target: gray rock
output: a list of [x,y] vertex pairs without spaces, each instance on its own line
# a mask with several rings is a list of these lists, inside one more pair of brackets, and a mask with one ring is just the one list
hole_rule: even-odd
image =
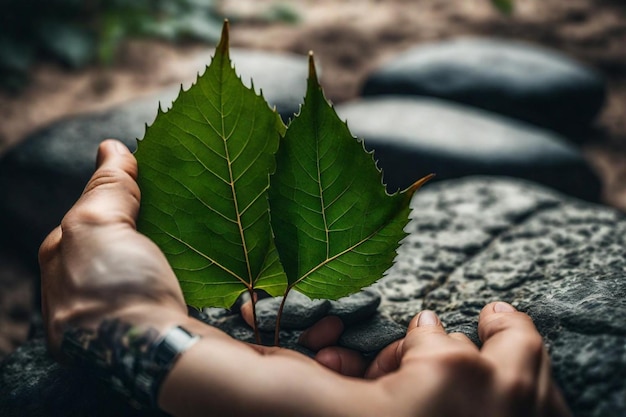
[[134,151],[136,145],[135,138],[143,136],[144,124],[154,119],[159,101],[170,102],[177,93],[177,89],[169,89],[156,96],[134,101],[112,110],[63,121],[31,136],[4,155],[0,162],[0,225],[13,240],[12,244],[23,248],[32,263],[36,263],[36,252],[43,239],[60,221],[62,217],[77,199],[94,169],[96,152],[99,143],[106,138],[114,137],[121,140]]
[[[616,211],[576,200],[520,180],[478,177],[430,184],[417,194],[412,203],[412,217],[407,228],[409,235],[402,244],[395,264],[372,289],[381,293],[382,299],[378,314],[368,322],[360,322],[347,327],[340,344],[366,352],[379,349],[383,344],[377,331],[394,329],[389,341],[402,336],[410,319],[423,308],[436,310],[447,330],[464,332],[477,343],[476,324],[479,311],[488,302],[499,300],[510,302],[533,318],[550,351],[555,377],[575,415],[579,417],[618,417],[626,414],[626,261],[626,218]],[[64,415],[97,415],[113,403],[106,388],[92,389],[94,382],[85,380],[78,370],[63,370],[46,355],[41,341],[33,341],[24,346],[0,365],[0,416],[54,416],[66,408],[72,412]],[[208,322],[250,342],[253,334],[238,315],[212,309],[204,317]],[[281,331],[284,346],[295,347],[299,331]]]
[[[250,343],[256,343],[254,332],[244,321],[240,315],[224,309],[216,308],[211,308],[204,311],[208,313],[196,318],[222,330],[231,336],[239,340]],[[258,324],[263,320],[262,329],[259,325],[261,341],[263,345],[270,346],[274,345],[275,318],[278,305],[273,311],[272,315],[268,314],[262,319],[258,318],[260,310],[264,310],[261,314],[269,313],[268,304],[264,300],[260,300],[261,308],[257,308],[257,320]],[[281,326],[279,345],[294,350],[311,357],[315,356],[313,352],[298,343],[299,338],[302,333],[301,329],[286,328]],[[323,317],[324,313],[319,314],[319,305],[315,305],[309,301],[308,306],[313,305],[312,312],[305,313],[305,320],[310,320],[309,316],[318,314],[318,319]],[[298,318],[293,316],[289,319],[295,320]],[[303,328],[298,323],[295,327]]]
[[387,318],[381,315],[377,315],[372,318],[364,322],[359,323],[347,328],[339,338],[338,345],[366,353],[373,352],[375,353],[391,343],[404,337],[406,333],[406,328]]
[[[308,74],[308,62],[307,57],[296,54],[273,52],[233,49],[230,54],[237,72],[241,77],[244,84],[251,86],[252,79],[256,92],[260,91],[271,106],[275,106],[282,119],[286,122],[298,112],[305,96]],[[322,74],[322,69],[318,66],[318,74]],[[204,57],[200,56],[199,62],[204,62]]]
[[96,380],[88,372],[78,369],[70,369],[59,365],[48,356],[44,343],[40,338],[26,343],[0,364],[0,415],[4,417],[33,417],[37,416],[56,417],[109,417],[113,416],[128,417],[152,417],[163,416],[162,413],[139,411],[133,408],[120,396]]
[[436,179],[448,179],[471,175],[499,175],[517,177],[535,181],[574,196],[596,202],[600,194],[600,182],[587,164],[580,151],[556,134],[502,116],[436,99],[427,98],[377,97],[337,106],[337,111],[341,118],[346,120],[353,134],[364,139],[366,148],[373,149],[383,171],[384,181],[391,190],[404,189],[420,177],[432,172],[437,174]]
[[574,132],[588,125],[598,113],[605,99],[605,81],[598,73],[557,52],[522,43],[505,40],[470,38],[463,38],[449,41],[418,46],[409,50],[374,72],[366,81],[363,87],[363,95],[404,94],[431,96],[459,102],[496,112],[560,131]]
[[[93,171],[98,143],[107,138],[121,139],[133,151],[136,147],[136,138],[143,137],[145,126],[154,120],[160,102],[162,108],[168,108],[179,91],[179,86],[155,93],[151,96],[129,102],[106,111],[76,117],[58,122],[32,135],[4,155],[0,161],[0,230],[7,230],[0,239],[11,239],[10,245],[19,246],[24,251],[31,266],[36,269],[36,254],[41,241],[58,224],[63,216],[79,196]],[[285,120],[298,111],[306,89],[307,58],[294,55],[240,50],[233,50],[231,54],[238,73],[242,74],[242,80],[249,85],[252,76],[256,90],[262,89],[264,95],[271,105],[275,105]],[[210,61],[210,54],[206,53],[198,56],[195,64],[200,72]]]
[[[464,332],[477,343],[476,324],[479,311],[488,302],[498,300],[509,302],[532,317],[545,340],[551,354],[555,376],[576,416],[623,416],[626,412],[626,283],[624,278],[626,242],[626,218],[616,211],[568,199],[522,182],[467,179],[459,181],[434,184],[417,194],[413,202],[413,216],[408,228],[410,234],[402,246],[397,262],[378,286],[383,292],[382,312],[391,316],[400,323],[406,324],[415,313],[400,305],[413,304],[437,311],[448,330]],[[455,240],[455,233],[473,233],[479,245],[468,247],[464,242]],[[385,295],[403,293],[407,301],[397,302]],[[423,288],[418,292],[412,291],[416,287]]]
[[381,308],[403,326],[407,326],[412,317],[424,307],[423,301],[426,296],[433,300],[450,300],[450,290],[443,286],[452,273],[491,244],[496,237],[539,212],[559,206],[563,197],[529,183],[490,179],[482,177],[430,184],[416,194],[413,201],[411,219],[407,227],[409,235],[403,242],[394,264],[383,279],[374,286],[383,296]]
[[348,325],[362,321],[375,313],[381,301],[381,297],[378,292],[366,289],[347,297],[344,297],[336,301],[330,301],[330,309],[326,315],[337,316],[343,321],[344,325]]
[[[308,61],[307,57],[291,53],[248,50],[233,48],[230,53],[234,68],[244,84],[249,87],[254,87],[256,92],[262,94],[271,107],[275,107],[282,119],[286,122],[298,112],[306,92],[306,85],[308,74]],[[197,55],[190,66],[195,67],[197,72],[202,74],[207,66],[211,61],[214,51],[207,51]]]
[[[312,300],[306,296],[296,291],[292,291],[288,294],[281,320],[281,329],[304,329],[311,326],[326,314],[330,308],[330,302],[327,300]],[[258,326],[259,330],[271,332],[275,331],[277,313],[283,297],[277,297],[275,298],[267,298],[259,300],[256,305],[256,313]]]

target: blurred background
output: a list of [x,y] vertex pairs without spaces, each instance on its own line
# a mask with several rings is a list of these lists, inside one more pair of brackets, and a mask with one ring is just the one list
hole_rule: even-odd
[[[60,119],[112,108],[120,104],[193,79],[198,71],[197,54],[208,51],[218,38],[224,17],[231,21],[231,47],[304,55],[312,49],[322,70],[322,84],[329,99],[338,105],[358,97],[368,75],[403,51],[421,44],[468,35],[520,40],[556,50],[598,71],[606,80],[607,96],[601,111],[579,144],[585,159],[602,182],[602,203],[626,211],[626,2],[621,0],[293,0],[5,0],[0,5],[0,157],[33,133]],[[31,315],[37,274],[8,244],[0,249],[0,360],[26,339]]]

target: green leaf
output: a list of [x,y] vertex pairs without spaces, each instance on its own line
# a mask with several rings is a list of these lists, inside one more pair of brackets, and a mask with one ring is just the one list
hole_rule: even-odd
[[271,178],[270,197],[271,221],[280,258],[288,278],[289,286],[312,298],[336,299],[355,292],[379,279],[392,264],[399,242],[405,235],[404,228],[408,221],[409,201],[413,193],[425,179],[403,193],[387,194],[372,155],[366,152],[362,143],[352,136],[346,124],[340,120],[334,110],[325,99],[317,80],[313,60],[311,55],[308,86],[304,104],[299,115],[291,122],[276,157],[277,170]]
[[166,255],[181,284],[187,303],[199,307],[230,307],[243,291],[262,288],[274,296],[284,292],[286,281],[272,240],[267,195],[269,176],[275,166],[274,156],[285,128],[276,112],[272,111],[262,97],[243,85],[231,65],[228,48],[228,25],[224,24],[222,37],[210,66],[188,91],[182,91],[168,112],[160,112],[152,126],[148,127],[143,140],[139,141],[136,156],[139,166],[139,183],[142,193],[142,205],[138,221],[138,229],[156,242]]

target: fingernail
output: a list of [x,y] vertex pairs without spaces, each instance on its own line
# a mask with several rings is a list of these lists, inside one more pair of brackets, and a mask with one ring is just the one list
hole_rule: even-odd
[[438,319],[436,314],[432,311],[428,310],[424,310],[419,314],[418,321],[418,327],[423,326],[434,326],[438,324]]
[[507,313],[516,312],[515,308],[509,304],[504,302],[497,302],[494,306],[494,312],[499,313]]
[[129,153],[129,151],[127,147],[123,144],[121,142],[115,141],[114,144],[115,144],[115,148],[118,154],[124,155]]

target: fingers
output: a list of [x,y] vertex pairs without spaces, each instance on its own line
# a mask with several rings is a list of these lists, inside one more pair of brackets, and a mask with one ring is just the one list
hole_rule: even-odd
[[480,313],[478,331],[483,344],[481,355],[492,363],[496,372],[500,390],[503,394],[517,410],[522,410],[527,414],[558,416],[570,416],[569,411],[559,391],[552,380],[550,362],[541,337],[529,316],[516,310],[511,305],[501,302],[487,304]]
[[135,221],[139,208],[140,193],[139,188],[135,180],[137,175],[137,164],[135,158],[121,142],[114,140],[107,140],[102,142],[98,150],[97,169],[85,188],[81,197],[71,210],[67,214],[62,223],[63,231],[71,230],[82,225],[97,225],[123,223],[135,228]]
[[[324,348],[332,346],[336,344],[344,329],[344,325],[340,318],[333,316],[325,316],[301,334],[298,343],[311,350],[317,352]],[[248,299],[240,306],[240,313],[245,322],[251,327],[254,327],[254,321],[253,304],[248,294],[242,296]],[[254,298],[256,303],[257,297],[255,293]]]
[[299,340],[300,344],[314,351],[318,351],[322,349],[336,344],[344,329],[343,321],[335,316],[326,316],[320,320],[311,327],[302,333]]
[[544,414],[545,416],[572,417],[572,414],[564,399],[562,394],[556,385],[552,382],[550,389],[547,406],[547,410]]
[[40,266],[48,264],[53,258],[57,256],[57,253],[62,236],[62,232],[60,227],[56,227],[45,239],[41,245],[39,249],[39,262]]
[[399,368],[402,356],[403,340],[399,340],[384,348],[376,357],[365,373],[365,378],[374,379],[381,377],[398,369]]
[[551,416],[571,417],[572,415],[561,392],[552,378],[551,371],[550,359],[546,350],[544,348],[543,353],[542,367],[540,373],[538,387],[538,403],[544,405],[546,410],[543,415],[553,417]]
[[[240,313],[245,322],[253,329],[255,325],[254,320],[253,303],[249,293],[245,293],[240,296],[245,300],[240,308]],[[256,303],[258,297],[255,292],[254,297],[254,302]]]
[[454,332],[456,333],[449,333],[448,335],[449,337],[467,345],[469,347],[476,348],[476,346],[465,334],[458,332]]
[[403,360],[411,360],[415,359],[422,360],[430,356],[439,354],[446,351],[469,351],[473,353],[478,351],[476,346],[465,335],[458,333],[447,334],[435,312],[424,310],[414,317],[409,324],[405,339],[397,341],[381,351],[372,363],[366,373],[366,378],[378,378],[394,371],[400,367]]
[[541,370],[544,354],[544,348],[542,339],[529,316],[514,309],[511,305],[501,302],[497,302],[486,305],[481,312],[479,317],[478,332],[483,344],[481,351],[482,355],[491,361],[500,369],[517,378],[523,374],[527,380],[535,380]]
[[[329,316],[321,320],[312,327],[303,333],[300,339],[300,343],[313,350],[319,350],[315,359],[323,365],[344,375],[351,376],[364,376],[371,379],[380,377],[398,369],[403,356],[404,339],[394,342],[382,350],[366,370],[367,362],[360,353],[352,350],[338,347],[328,347],[336,343],[343,330],[343,324],[338,317]],[[419,333],[422,337],[422,346],[426,345],[425,340],[429,340],[425,335],[434,334],[445,337],[447,336],[436,314],[430,311],[425,311],[415,316],[406,332],[415,336]],[[474,345],[466,338],[468,343]]]
[[435,313],[429,310],[425,310],[416,315],[408,325],[407,336],[412,333],[411,340],[405,346],[405,340],[400,340],[393,343],[382,350],[374,360],[365,374],[366,378],[372,379],[381,377],[398,369],[401,363],[404,352],[415,347],[424,340],[424,336],[428,334],[438,334],[445,335],[445,331]]
[[359,352],[350,349],[339,347],[328,347],[319,351],[315,357],[315,360],[324,366],[334,371],[346,376],[357,377],[362,377],[366,371],[367,362]]
[[337,316],[326,316],[300,335],[299,343],[308,348],[314,351],[318,351],[315,357],[316,361],[326,367],[345,376],[360,377],[364,374],[367,364],[361,353],[350,349],[334,346],[337,342],[343,331],[344,327],[343,322]]
[[[315,360],[322,365],[345,376],[360,377],[364,374],[367,364],[361,353],[350,349],[334,346],[337,342],[344,328],[343,322],[337,316],[326,316],[302,333],[298,342],[307,348],[317,352]],[[253,326],[253,321],[252,302],[248,300],[240,307],[240,312],[244,320],[248,325]],[[266,351],[265,347],[256,346],[255,349],[260,349]]]
[[450,340],[443,327],[437,315],[432,311],[428,310],[424,310],[414,317],[409,324],[406,337],[404,339],[402,355],[405,359],[409,352],[423,354],[430,351],[435,352],[444,345],[448,344]]
[[316,352],[315,360],[322,365],[334,371],[346,376],[359,377],[363,376],[367,365],[367,361],[363,357],[360,352],[341,347],[335,346],[344,329],[344,325],[341,319],[335,316],[326,316],[302,333],[299,339],[300,344]]

